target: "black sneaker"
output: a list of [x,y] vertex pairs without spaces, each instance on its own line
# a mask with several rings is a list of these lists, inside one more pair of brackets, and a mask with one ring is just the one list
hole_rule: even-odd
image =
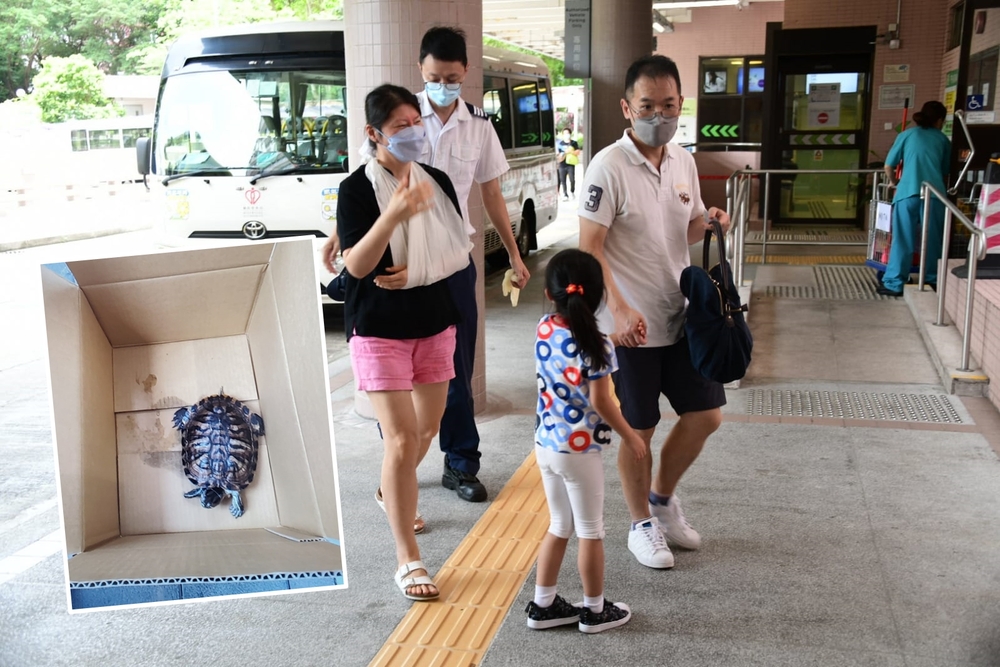
[[540,607],[533,601],[529,602],[526,609],[528,615],[527,624],[529,628],[537,630],[578,623],[581,617],[582,608],[574,606],[567,602],[557,594],[554,601],[549,607]]
[[442,486],[447,489],[456,491],[458,496],[462,499],[471,502],[482,502],[486,500],[488,495],[484,486],[476,476],[463,471],[453,469],[448,463],[447,456],[445,456],[444,467],[442,478]]
[[600,614],[593,613],[590,609],[585,607],[581,613],[578,627],[581,632],[590,634],[597,633],[620,626],[628,622],[631,617],[630,607],[623,603],[610,603],[605,598],[603,610]]

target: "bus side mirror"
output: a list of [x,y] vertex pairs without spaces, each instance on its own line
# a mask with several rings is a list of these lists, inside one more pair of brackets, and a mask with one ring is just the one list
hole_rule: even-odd
[[139,173],[144,176],[150,174],[150,138],[143,137],[136,140],[137,168]]

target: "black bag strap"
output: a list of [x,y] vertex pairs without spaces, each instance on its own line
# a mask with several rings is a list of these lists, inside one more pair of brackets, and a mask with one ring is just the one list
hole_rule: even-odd
[[723,289],[727,288],[733,282],[730,274],[727,278],[726,271],[728,264],[726,258],[725,240],[720,221],[715,218],[709,218],[706,211],[705,218],[712,227],[712,229],[706,231],[703,246],[703,267],[707,272],[710,268],[709,261],[711,239],[713,235],[716,237],[719,257],[720,274],[724,282]]

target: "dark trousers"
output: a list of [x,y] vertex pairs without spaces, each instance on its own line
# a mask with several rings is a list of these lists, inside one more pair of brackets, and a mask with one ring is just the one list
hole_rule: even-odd
[[[558,164],[558,178],[561,185],[564,196],[569,196],[570,193],[575,194],[575,165],[569,165],[564,162]],[[570,190],[567,192],[567,176],[570,184]]]
[[469,266],[448,278],[447,282],[451,296],[462,317],[456,328],[456,345],[454,358],[455,376],[449,383],[446,408],[441,422],[439,438],[441,450],[446,453],[448,464],[454,469],[477,475],[480,468],[479,436],[474,417],[474,402],[471,382],[474,366],[477,334],[478,316],[476,297],[476,283],[477,271],[471,257]]

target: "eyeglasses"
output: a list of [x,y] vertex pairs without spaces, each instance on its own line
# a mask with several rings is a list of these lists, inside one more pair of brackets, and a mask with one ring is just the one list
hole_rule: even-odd
[[665,120],[673,118],[679,115],[680,111],[680,107],[675,104],[658,105],[642,104],[637,107],[628,104],[629,108],[638,119],[647,120],[652,119],[654,115],[658,115]]

